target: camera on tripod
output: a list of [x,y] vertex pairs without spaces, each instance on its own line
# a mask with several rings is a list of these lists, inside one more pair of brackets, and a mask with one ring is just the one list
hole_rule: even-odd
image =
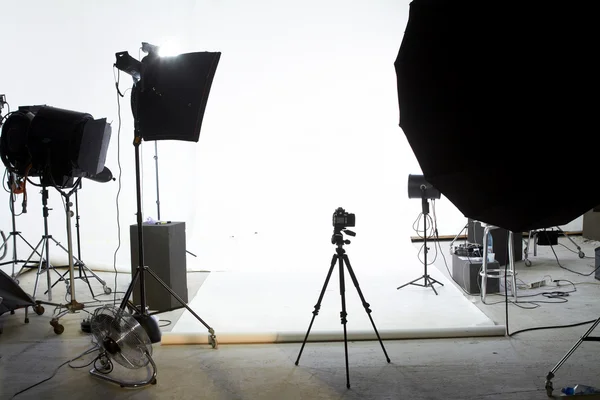
[[347,213],[342,207],[338,207],[334,212],[332,218],[334,228],[337,230],[345,229],[347,227],[355,227],[355,214],[351,213]]

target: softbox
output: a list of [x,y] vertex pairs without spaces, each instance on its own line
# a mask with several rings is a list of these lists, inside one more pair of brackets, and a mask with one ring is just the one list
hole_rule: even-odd
[[595,13],[588,4],[542,1],[506,2],[471,0],[415,0],[410,3],[409,18],[395,64],[401,127],[421,167],[425,179],[454,204],[466,217],[515,232],[564,225],[600,204],[600,186],[596,183],[600,148],[598,111],[589,98],[597,94],[591,83],[597,80],[595,53],[589,49],[597,48]]
[[220,57],[221,52],[195,52],[182,54],[172,57],[161,57],[152,53],[142,59],[141,66],[141,80],[136,83],[132,92],[132,110],[136,124],[136,129],[144,141],[161,140],[176,140],[198,142],[204,114],[211,86]]

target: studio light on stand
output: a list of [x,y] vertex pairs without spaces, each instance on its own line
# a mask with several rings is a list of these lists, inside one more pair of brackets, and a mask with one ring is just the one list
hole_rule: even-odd
[[[427,221],[429,218],[429,199],[439,199],[441,195],[440,191],[435,188],[429,183],[425,179],[423,175],[409,175],[408,180],[408,195],[409,199],[421,199],[422,205],[422,211],[421,216],[423,219],[423,238],[424,242],[423,247],[424,259],[423,263],[424,267],[424,274],[420,277],[397,288],[397,290],[409,285],[414,285],[424,287],[431,287],[435,294],[438,294],[434,286],[434,284],[444,285],[428,275],[428,265],[427,256],[428,252],[427,241]],[[422,279],[424,283],[416,283]]]
[[[204,322],[154,271],[144,264],[144,253],[140,161],[140,146],[142,141],[175,140],[198,142],[204,113],[215,72],[220,58],[221,52],[202,52],[186,53],[171,57],[161,57],[158,46],[143,42],[142,51],[148,54],[140,61],[133,58],[126,51],[117,53],[115,67],[133,77],[134,84],[131,93],[131,103],[134,120],[134,137],[137,209],[138,265],[122,301],[120,308],[132,307],[134,317],[146,331],[152,343],[160,342],[161,338],[160,329],[155,319],[149,314],[146,297],[145,277],[146,271],[153,278],[199,321],[208,329],[210,342],[213,348],[218,347],[213,328]],[[139,279],[140,303],[139,307],[128,301]]]
[[[41,187],[44,223],[44,235],[25,264],[36,254],[40,256],[40,260],[33,295],[35,299],[39,275],[45,270],[48,281],[48,300],[51,301],[51,290],[49,272],[52,268],[49,255],[50,239],[60,246],[48,233],[47,217],[49,208],[47,207],[48,187],[53,187],[65,198],[65,208],[68,249],[59,246],[68,252],[69,265],[68,294],[71,300],[65,304],[37,301],[34,310],[38,315],[43,313],[42,303],[63,308],[67,310],[53,317],[50,323],[54,328],[55,333],[60,334],[64,329],[57,320],[67,313],[82,310],[84,305],[76,301],[74,278],[74,260],[71,229],[72,214],[70,196],[77,191],[81,178],[100,180],[111,173],[104,165],[112,128],[104,119],[94,119],[90,114],[42,105],[40,106],[24,106],[7,116],[0,139],[0,156],[9,173],[14,177],[14,183],[20,186],[26,199],[26,183]],[[30,179],[39,176],[40,183],[36,184]],[[26,212],[26,201],[22,210]]]

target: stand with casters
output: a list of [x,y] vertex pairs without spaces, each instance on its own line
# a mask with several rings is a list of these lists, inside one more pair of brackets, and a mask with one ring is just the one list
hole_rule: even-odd
[[[90,281],[91,277],[95,278],[103,287],[104,294],[111,294],[112,292],[111,288],[107,286],[107,283],[91,270],[85,264],[81,259],[81,245],[79,223],[80,215],[79,217],[78,198],[78,191],[81,187],[81,183],[74,188],[75,202],[75,224],[77,240],[77,257],[73,256],[75,263],[73,264],[77,267],[78,275],[73,279],[80,279],[86,283],[90,291],[91,295],[95,298],[96,296],[91,286]],[[70,292],[70,280],[65,278],[70,272],[66,271],[52,284],[52,288],[58,283],[62,281],[66,282],[67,286],[67,292]],[[63,250],[68,251],[59,244],[58,244]]]
[[[424,287],[431,287],[435,294],[438,295],[438,294],[433,284],[438,284],[443,287],[443,284],[436,280],[431,277],[428,273],[428,267],[427,256],[428,252],[427,241],[427,220],[429,217],[429,204],[428,200],[426,196],[426,188],[422,187],[422,194],[421,198],[422,202],[423,227],[424,233],[423,237],[424,241],[423,247],[424,251],[424,259],[423,263],[424,267],[424,275],[398,287],[397,286],[397,290],[409,285],[414,285]],[[416,283],[421,280],[423,280],[423,283]]]
[[344,240],[342,232],[355,237],[355,233],[349,230],[341,230],[335,229],[332,238],[332,243],[337,245],[336,253],[333,256],[329,270],[324,284],[319,296],[317,303],[314,307],[313,315],[295,364],[298,365],[302,353],[316,316],[318,315],[325,292],[334,268],[337,262],[339,265],[339,279],[342,310],[340,314],[344,335],[345,362],[346,372],[346,387],[350,388],[348,357],[348,352],[346,320],[345,282],[344,265],[345,265],[363,304],[388,363],[390,363],[390,359],[387,353],[371,315],[370,305],[365,299],[360,288],[358,281],[343,247],[344,244],[350,244],[350,240]]
[[[72,204],[69,197],[75,192],[80,179],[79,177],[74,189],[68,192],[63,192],[57,186],[56,188],[65,199],[65,208],[67,235],[68,249],[67,248],[69,263],[69,280],[70,282],[68,295],[70,295],[71,300],[65,304],[51,303],[51,286],[48,291],[49,295],[49,302],[36,300],[36,305],[33,310],[40,316],[44,311],[43,304],[51,305],[65,310],[61,312],[50,321],[50,325],[53,326],[55,334],[62,334],[64,331],[64,326],[60,324],[59,319],[68,313],[74,313],[84,309],[84,304],[76,302],[75,290],[74,261],[72,239],[71,219],[73,216],[71,209]],[[44,214],[47,218],[47,190],[44,186],[43,190],[44,206]],[[45,239],[46,253],[46,257],[48,257],[49,240],[51,237]],[[47,221],[45,224],[47,230]],[[37,286],[37,278],[36,283]],[[35,297],[35,289],[34,294]]]

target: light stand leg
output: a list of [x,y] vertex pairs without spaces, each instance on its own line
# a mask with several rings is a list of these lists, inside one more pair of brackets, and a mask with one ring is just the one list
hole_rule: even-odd
[[549,372],[546,378],[545,386],[548,396],[551,397],[553,389],[552,379],[554,378],[557,371],[576,350],[584,341],[600,341],[600,337],[591,337],[589,336],[600,323],[600,318],[598,318],[592,325],[581,337],[563,357]]
[[317,302],[312,313],[313,315],[310,322],[308,329],[303,342],[297,358],[295,365],[298,365],[301,356],[316,316],[317,316],[320,310],[321,304],[323,298],[335,265],[338,258],[338,254],[334,254],[323,286],[321,291]]
[[583,258],[585,257],[585,253],[582,251],[580,246],[575,242],[573,240],[569,235],[564,232],[561,228],[557,226],[557,230],[573,244],[577,249],[579,258]]

